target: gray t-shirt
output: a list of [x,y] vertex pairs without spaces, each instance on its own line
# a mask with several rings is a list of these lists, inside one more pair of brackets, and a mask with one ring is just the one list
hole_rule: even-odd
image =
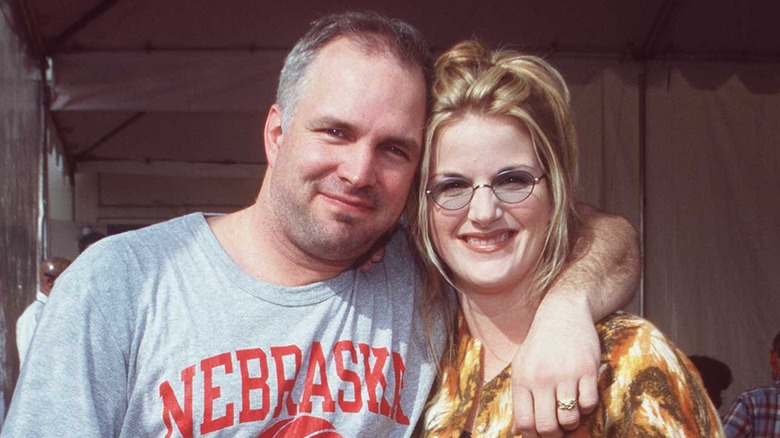
[[[223,436],[235,437],[308,436],[317,432],[333,431],[331,436],[410,437],[430,390],[436,370],[420,314],[420,285],[405,237],[400,232],[388,243],[384,260],[367,273],[351,269],[329,280],[301,287],[282,287],[255,280],[238,267],[216,240],[202,214],[194,214],[99,242],[83,254],[59,279],[43,313],[2,432],[4,437],[57,436],[102,437]],[[434,332],[441,333],[441,320],[434,325]],[[439,350],[444,341],[440,338],[433,342]]]

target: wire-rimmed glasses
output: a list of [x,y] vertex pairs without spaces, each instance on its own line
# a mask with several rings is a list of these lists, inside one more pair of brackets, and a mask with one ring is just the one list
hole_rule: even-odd
[[426,192],[437,205],[446,210],[458,210],[468,205],[471,201],[476,190],[483,187],[489,187],[497,198],[504,203],[515,204],[523,201],[531,195],[535,186],[544,175],[537,177],[524,170],[508,170],[499,173],[492,179],[491,183],[472,186],[472,182],[462,177],[446,177],[429,183]]

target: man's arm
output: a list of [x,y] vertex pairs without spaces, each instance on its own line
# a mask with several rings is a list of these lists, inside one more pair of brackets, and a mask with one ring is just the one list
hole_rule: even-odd
[[[579,423],[580,412],[589,413],[598,402],[597,375],[600,357],[599,341],[593,323],[630,302],[637,287],[640,269],[638,239],[635,231],[628,221],[621,217],[600,212],[580,204],[581,224],[577,231],[570,259],[549,290],[540,306],[524,343],[513,361],[514,430],[522,432],[524,437],[544,436],[555,437],[562,436],[561,427],[567,430],[575,428]],[[577,399],[579,409],[564,410],[556,407],[557,400]]]
[[581,203],[577,208],[580,215],[581,223],[575,234],[571,255],[563,270],[553,283],[544,301],[548,298],[567,298],[582,302],[586,306],[594,322],[599,320],[629,303],[632,299],[637,289],[640,276],[640,253],[637,233],[629,222],[623,217],[600,211]]

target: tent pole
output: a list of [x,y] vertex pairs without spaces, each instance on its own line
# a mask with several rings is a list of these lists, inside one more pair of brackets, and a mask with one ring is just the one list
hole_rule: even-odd
[[146,114],[145,112],[136,112],[135,114],[121,123],[99,139],[94,143],[83,150],[76,153],[72,156],[75,160],[79,160],[105,143],[131,125]]
[[646,286],[646,269],[647,265],[646,244],[646,204],[647,200],[646,195],[646,160],[647,132],[646,128],[647,118],[647,88],[648,62],[646,59],[642,61],[642,69],[639,78],[639,179],[639,241],[641,261],[641,265],[639,291],[639,315],[646,318],[646,298],[645,294]]
[[47,53],[51,54],[58,51],[69,40],[75,35],[94,21],[103,15],[120,0],[103,0],[103,1],[79,18],[59,35],[47,43]]

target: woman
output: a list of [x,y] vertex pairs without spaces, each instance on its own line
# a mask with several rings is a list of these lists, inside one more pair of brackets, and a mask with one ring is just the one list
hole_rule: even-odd
[[[417,247],[426,257],[428,304],[449,309],[455,322],[450,353],[444,360],[438,388],[423,419],[426,437],[490,436],[511,436],[512,417],[509,363],[523,342],[545,290],[555,278],[569,254],[569,237],[578,223],[574,195],[577,172],[577,148],[568,102],[568,90],[560,74],[542,59],[506,50],[493,52],[477,42],[462,42],[438,58],[433,93],[433,110],[421,172],[422,187],[414,228]],[[597,324],[603,350],[599,378],[599,405],[571,435],[575,436],[722,436],[718,416],[686,357],[646,320],[623,314],[613,314]],[[576,408],[577,389],[570,394],[558,394],[558,413]],[[455,309],[449,286],[456,290],[460,309]]]

